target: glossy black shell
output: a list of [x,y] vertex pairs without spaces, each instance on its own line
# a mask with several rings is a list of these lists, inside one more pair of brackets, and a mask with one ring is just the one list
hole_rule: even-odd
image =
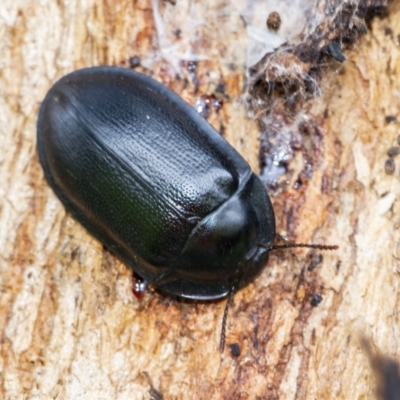
[[265,188],[241,156],[188,104],[169,89],[146,75],[115,67],[96,67],[76,71],[62,78],[51,88],[41,106],[37,126],[37,143],[40,161],[49,184],[71,214],[97,238],[142,277],[166,293],[187,298],[209,300],[226,296],[233,285],[239,288],[254,279],[267,262],[268,252],[259,245],[268,246],[275,237],[274,213]]

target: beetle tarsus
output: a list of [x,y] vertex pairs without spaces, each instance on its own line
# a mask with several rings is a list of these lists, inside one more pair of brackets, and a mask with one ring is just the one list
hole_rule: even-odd
[[221,332],[219,349],[220,353],[223,353],[225,345],[226,333],[226,325],[229,309],[233,300],[233,297],[235,292],[235,288],[233,285],[229,293],[227,301],[225,307],[222,322]]
[[132,291],[135,297],[140,301],[143,297],[148,288],[148,282],[137,274],[138,273],[133,272],[132,277]]

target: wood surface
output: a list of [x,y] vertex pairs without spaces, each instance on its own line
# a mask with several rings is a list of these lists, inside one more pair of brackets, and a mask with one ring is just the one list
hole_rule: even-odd
[[[319,399],[376,399],[380,364],[374,364],[374,357],[382,356],[400,362],[399,274],[400,270],[400,156],[394,157],[395,173],[385,173],[388,148],[398,145],[400,130],[400,0],[394,0],[386,16],[376,17],[368,24],[368,32],[345,51],[346,62],[326,61],[318,85],[319,96],[302,102],[300,110],[289,116],[279,107],[256,123],[245,94],[246,72],[246,26],[234,2],[162,2],[146,0],[87,0],[63,1],[3,0],[0,11],[0,302],[0,393],[4,399]],[[262,162],[285,150],[289,152],[283,174],[271,184],[271,177],[261,170],[264,180],[269,182],[279,232],[298,242],[336,244],[341,248],[335,252],[295,250],[274,252],[259,279],[236,294],[228,318],[226,345],[223,355],[218,350],[224,302],[202,303],[177,301],[150,290],[140,302],[132,294],[131,271],[95,240],[65,210],[46,183],[36,153],[36,121],[38,108],[48,89],[61,76],[81,67],[105,64],[129,67],[129,59],[136,54],[143,62],[138,68],[172,88],[197,108],[214,95],[223,107],[211,107],[208,120],[242,154],[256,172],[260,172],[260,136],[275,127],[282,136],[275,135],[268,154],[261,153]],[[190,38],[198,52],[188,53],[188,32],[195,32]],[[307,268],[321,253],[324,258],[313,268]],[[323,298],[317,306],[311,305],[314,294]],[[200,23],[191,26],[194,14]]]

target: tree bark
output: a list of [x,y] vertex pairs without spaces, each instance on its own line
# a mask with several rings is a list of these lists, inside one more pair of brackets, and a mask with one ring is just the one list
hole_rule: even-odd
[[[400,157],[386,155],[389,148],[399,145],[400,71],[400,0],[394,1],[385,17],[372,19],[367,34],[356,41],[342,66],[332,59],[323,67],[318,86],[319,97],[302,100],[300,109],[288,111],[279,101],[269,110],[249,112],[249,102],[243,97],[246,79],[246,27],[240,2],[221,0],[214,2],[159,2],[155,0],[86,0],[64,1],[3,0],[0,16],[1,71],[0,76],[0,288],[0,389],[4,398],[113,399],[223,399],[337,399],[373,398],[377,397],[376,361],[377,354],[399,361],[399,326],[400,188]],[[297,250],[272,252],[267,266],[255,281],[237,293],[229,311],[225,352],[220,355],[218,348],[224,301],[207,303],[177,301],[152,290],[139,302],[132,294],[131,271],[85,231],[83,227],[68,214],[46,183],[36,153],[36,119],[40,103],[53,83],[63,75],[81,67],[105,64],[129,67],[132,56],[138,56],[141,61],[137,69],[165,83],[198,109],[207,106],[207,119],[270,184],[278,231],[296,242],[339,245],[339,250],[331,252]],[[281,174],[272,179],[262,167],[282,150],[288,151]],[[279,126],[278,132],[260,152],[260,126],[265,134]]]

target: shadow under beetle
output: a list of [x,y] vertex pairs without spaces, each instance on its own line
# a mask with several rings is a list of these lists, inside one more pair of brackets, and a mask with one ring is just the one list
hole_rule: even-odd
[[[37,124],[37,144],[40,162],[48,183],[71,214],[98,239],[118,256],[140,276],[164,292],[175,296],[198,300],[212,300],[224,297],[252,281],[260,272],[267,262],[269,251],[276,248],[297,246],[331,249],[336,246],[296,245],[271,246],[275,236],[275,221],[273,209],[265,188],[240,154],[188,104],[172,91],[148,76],[130,70],[114,67],[94,67],[76,71],[62,78],[50,89],[41,106]],[[227,307],[223,318],[225,326]]]

